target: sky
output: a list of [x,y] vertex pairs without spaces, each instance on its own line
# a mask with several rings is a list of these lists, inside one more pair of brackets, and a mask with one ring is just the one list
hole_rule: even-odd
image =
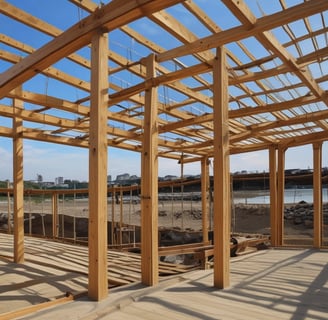
[[[44,181],[54,182],[56,177],[62,177],[73,180],[88,181],[88,149],[73,147],[35,141],[24,139],[24,180],[35,180],[38,174],[42,175]],[[30,12],[54,24],[63,30],[87,15],[81,10],[73,9],[72,5],[67,1],[60,0],[56,1],[32,0],[27,1],[11,0],[9,2]],[[108,148],[108,174],[114,178],[118,175],[125,173],[140,176],[140,154],[112,148]],[[267,151],[238,154],[230,156],[230,171],[235,172],[245,170],[252,172],[259,172],[268,171],[269,165]],[[52,38],[32,30],[21,32],[19,24],[12,24],[0,13],[0,32],[11,36],[36,48]],[[297,168],[312,168],[312,145],[289,149],[286,154],[286,169]],[[12,139],[0,137],[0,180],[12,180]],[[40,76],[28,82],[24,88],[26,90],[31,89],[54,96],[60,91],[65,99],[67,94],[59,88],[60,84],[51,79]],[[182,167],[176,161],[160,158],[159,163],[159,176],[173,175],[180,176]],[[158,37],[157,30],[149,27],[146,21],[134,26],[148,37]],[[185,175],[196,175],[201,174],[200,163],[184,164],[183,171]],[[128,51],[122,47],[122,52],[130,58],[136,58],[139,48],[136,43],[131,43]],[[112,45],[117,47],[123,40],[119,34],[113,34],[111,38]],[[323,148],[323,166],[328,166],[327,154],[328,150],[326,142]],[[262,14],[256,0],[247,2],[254,5],[252,9],[258,15]],[[0,72],[9,68],[10,64],[0,60]],[[226,15],[222,14],[222,24],[227,27],[235,21],[224,20]],[[0,116],[0,126],[11,126],[6,119]],[[83,97],[86,93],[75,89],[76,99]],[[58,5],[63,6],[60,16],[55,14]],[[218,10],[214,7],[208,10],[210,15]],[[205,30],[197,30],[197,34],[205,36]],[[214,6],[216,2],[208,1],[208,7]],[[87,79],[88,75],[80,73],[79,77]],[[0,49],[8,50],[9,49],[0,43]],[[192,29],[193,21],[182,21],[189,24]],[[163,46],[169,39],[162,38]],[[8,105],[8,99],[0,102]],[[271,13],[277,9],[271,6]],[[176,45],[171,38],[171,46]],[[201,3],[206,0],[196,0]],[[212,170],[210,165],[210,175]]]
[[[41,174],[44,181],[54,182],[56,177],[63,177],[71,180],[88,181],[88,150],[83,148],[63,146],[58,147],[56,144],[33,141],[24,139],[24,180],[37,180],[37,174]],[[108,175],[115,179],[117,175],[125,173],[140,176],[140,154],[112,148],[108,148]],[[266,151],[230,155],[230,172],[234,173],[238,171],[246,170],[250,172],[259,172],[268,171],[269,167],[268,154]],[[308,145],[301,147],[289,148],[286,153],[286,169],[304,169],[313,168],[312,153],[312,145]],[[0,138],[0,180],[8,180],[12,181],[12,143],[10,138]],[[181,165],[175,161],[161,158],[159,160],[159,176],[163,177],[167,175],[175,175],[179,177],[181,174]],[[185,175],[197,175],[201,173],[200,162],[184,164],[183,171]],[[323,167],[328,167],[328,143],[323,143]],[[213,167],[211,163],[210,168],[211,175]]]

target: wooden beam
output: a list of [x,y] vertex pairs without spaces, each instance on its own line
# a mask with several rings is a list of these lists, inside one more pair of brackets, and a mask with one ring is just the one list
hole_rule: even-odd
[[[157,99],[157,88],[151,86],[145,90],[145,107],[143,145],[141,157],[141,191],[142,195],[141,202],[141,252],[142,258],[141,273],[143,284],[152,286],[158,284],[158,153],[158,148]],[[146,65],[148,79],[155,77],[155,56],[152,54],[147,58]]]
[[40,113],[38,113],[34,110],[29,110],[19,109],[14,112],[12,107],[3,105],[0,105],[0,114],[3,116],[15,118],[15,117],[19,117],[24,120],[44,124],[70,129],[85,130],[89,128],[89,126],[78,120],[71,120],[67,119]]
[[90,299],[99,301],[105,298],[108,294],[107,267],[107,112],[108,78],[107,74],[108,64],[107,56],[108,44],[108,36],[100,30],[92,37],[91,60],[91,96],[90,119],[89,158],[89,226],[88,233],[89,255],[89,282],[88,295]]
[[252,28],[245,25],[238,26],[197,40],[193,42],[167,51],[158,55],[157,61],[161,62],[183,56],[188,55],[207,50],[220,46],[254,36],[255,34],[270,30],[303,18],[305,16],[310,16],[324,11],[328,9],[328,2],[325,0],[317,0],[315,1],[308,1],[284,10],[284,11],[265,16],[258,19]]
[[[146,88],[150,86],[156,86],[168,84],[184,78],[190,77],[196,74],[201,74],[206,72],[210,70],[211,68],[209,64],[201,63],[190,67],[185,68],[158,76],[150,81],[145,80],[145,81],[135,85],[114,93],[109,96],[110,100],[110,105],[113,105],[141,92]],[[189,88],[183,87],[184,91],[190,90]],[[191,95],[194,96],[197,94],[191,91]],[[206,102],[209,103],[209,99],[206,97],[203,98],[207,100]],[[179,85],[180,91],[182,91],[182,87]]]
[[[277,40],[272,33],[268,32],[261,33],[256,33],[254,36],[269,50],[275,53],[285,64],[291,70],[296,74],[309,89],[312,93],[318,97],[321,97],[327,105],[328,101],[326,96],[324,92],[318,85],[312,76],[307,68],[303,68],[300,70],[297,64],[296,60]],[[252,13],[246,6],[243,1],[238,1],[222,0],[225,4],[236,16],[241,22],[249,28],[254,28],[256,21],[256,17]]]
[[[20,117],[16,116],[13,122],[13,130],[14,134],[13,141],[13,180],[14,202],[14,263],[24,263],[24,191],[23,168],[23,139],[21,134],[23,129],[23,122]],[[13,101],[13,107],[14,113],[23,108],[23,103],[21,100],[15,99]],[[21,93],[22,89],[20,86],[14,90]]]
[[108,32],[135,20],[143,17],[145,13],[150,14],[165,8],[177,4],[183,0],[142,0],[138,1],[132,0],[127,0],[123,3],[119,0],[114,0],[100,8],[90,15],[76,24],[36,51],[0,75],[0,98],[2,98],[10,91],[46,68],[63,58],[90,43],[92,35],[98,28],[102,28]]
[[[234,110],[229,110],[229,119],[251,116],[258,114],[270,112],[286,110],[292,108],[300,106],[306,104],[314,103],[320,101],[321,99],[313,95],[308,97],[302,97],[287,101],[276,103],[270,104],[265,106],[253,107],[248,107],[240,109]],[[213,120],[213,114],[206,114],[196,117],[192,117],[171,123],[165,124],[160,128],[160,132],[166,132],[178,129],[183,127],[206,123]],[[328,113],[327,111],[318,111],[319,114],[313,113],[316,117],[316,118],[321,119],[324,113]],[[302,120],[298,120],[298,116],[296,121],[303,122],[305,118],[309,118],[309,115],[303,115]],[[279,121],[266,123],[272,127],[272,123],[285,123],[280,120]],[[286,121],[288,125],[288,121],[295,121],[295,119],[290,119]],[[252,135],[249,131],[248,136]],[[284,127],[286,124],[283,124]],[[256,125],[253,126],[256,127]]]
[[277,213],[278,215],[277,208],[277,191],[278,193],[277,186],[277,150],[276,146],[271,146],[269,149],[269,172],[270,180],[269,178],[270,186],[270,226],[271,244],[273,247],[277,246],[277,234],[278,218]]
[[322,207],[322,182],[321,178],[322,166],[322,142],[318,143],[313,143],[313,168],[314,169],[313,176],[313,218],[313,246],[316,248],[320,248],[322,244],[322,221],[323,217],[322,212],[323,214]]
[[285,110],[308,104],[319,102],[321,99],[313,95],[305,96],[281,102],[276,103],[268,104],[264,106],[252,107],[247,107],[239,109],[229,111],[229,118],[237,118],[256,115],[257,114],[266,113]]
[[225,50],[222,47],[217,49],[217,55],[214,61],[213,68],[213,99],[214,103],[213,107],[214,123],[214,166],[213,170],[214,176],[213,228],[214,232],[214,286],[218,288],[225,288],[229,286],[230,282],[229,276],[230,270],[230,212],[231,208],[230,203],[230,183],[229,160],[229,137],[228,114],[228,80]]

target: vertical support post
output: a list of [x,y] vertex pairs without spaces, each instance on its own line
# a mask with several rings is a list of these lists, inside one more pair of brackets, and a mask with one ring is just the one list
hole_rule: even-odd
[[201,188],[202,210],[202,224],[203,242],[208,242],[208,202],[207,200],[209,188],[209,161],[207,157],[203,157],[201,161]]
[[108,35],[99,30],[92,36],[91,51],[91,96],[90,119],[89,158],[89,219],[88,230],[89,262],[88,295],[90,299],[99,301],[108,296],[107,251],[107,149],[107,119],[108,87]]
[[[10,212],[12,211],[11,208],[11,195],[9,190],[8,190],[7,195],[7,201],[8,203],[7,208],[8,216],[7,220],[8,228],[8,232],[10,235],[12,231],[11,229],[11,225],[12,221],[11,216],[12,213]],[[11,189],[10,188],[10,182],[8,179],[7,184],[7,189]]]
[[120,214],[119,231],[119,243],[121,247],[123,243],[123,194],[122,185],[120,188]]
[[116,189],[113,185],[112,192],[112,196],[111,213],[112,211],[111,220],[111,243],[112,245],[116,244],[115,238],[116,239],[114,232],[115,233],[115,199]]
[[217,55],[214,60],[213,69],[213,95],[214,147],[214,164],[213,168],[214,182],[214,199],[213,206],[214,212],[213,219],[214,241],[214,286],[218,288],[227,288],[230,284],[229,274],[230,272],[230,227],[231,223],[230,186],[229,153],[229,136],[228,113],[228,78],[226,66],[226,53],[224,48],[217,48]]
[[277,236],[278,221],[277,200],[277,149],[274,145],[269,148],[269,172],[270,180],[269,178],[270,184],[270,213],[271,245],[276,247],[278,243]]
[[[151,85],[145,90],[145,106],[143,142],[141,165],[141,192],[142,196],[141,205],[141,276],[143,284],[151,286],[158,284],[158,148],[157,99],[157,89]],[[152,53],[146,60],[147,80],[151,80],[155,75],[155,57]]]
[[181,201],[181,230],[184,230],[184,180],[183,182],[184,176],[184,155],[183,152],[180,158],[180,175],[181,183],[180,187]]
[[284,234],[284,202],[285,180],[285,156],[286,148],[282,147],[278,147],[278,167],[277,186],[278,190],[277,195],[277,222],[276,229],[277,227],[276,234],[277,239],[276,244],[278,246],[282,246],[284,241],[283,242]]
[[53,238],[59,237],[58,236],[58,228],[59,224],[58,219],[58,195],[57,193],[53,193],[52,196],[52,234]]
[[313,203],[314,207],[313,218],[313,246],[316,248],[320,248],[322,244],[322,182],[321,178],[322,170],[322,142],[313,144],[313,166],[314,170],[313,175]]
[[[14,263],[24,263],[24,192],[23,169],[23,139],[21,135],[23,128],[23,124],[22,119],[15,116],[13,123],[14,134],[13,145],[13,179],[14,185],[13,189],[14,197]],[[17,110],[23,108],[23,101],[14,98],[14,112],[16,113]],[[22,89],[21,86],[15,90],[21,93]]]

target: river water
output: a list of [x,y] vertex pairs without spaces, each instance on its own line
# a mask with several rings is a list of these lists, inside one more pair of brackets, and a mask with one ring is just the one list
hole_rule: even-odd
[[[248,190],[246,191],[234,191],[233,194],[234,203],[237,204],[270,204],[270,197],[269,190]],[[308,203],[313,203],[313,188],[306,189],[308,188],[297,188],[295,189],[285,189],[284,200],[285,204],[295,204],[301,202],[299,201],[304,201]],[[322,198],[323,202],[328,202],[328,189],[323,187],[322,192]]]

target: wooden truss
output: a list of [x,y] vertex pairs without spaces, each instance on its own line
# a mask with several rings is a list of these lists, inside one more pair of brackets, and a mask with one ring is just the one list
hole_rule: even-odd
[[[259,150],[270,150],[271,188],[273,242],[279,246],[281,237],[281,216],[283,169],[276,177],[277,168],[283,168],[283,153],[288,147],[309,144],[314,144],[316,173],[321,169],[321,143],[327,139],[328,91],[328,0],[299,1],[290,5],[288,0],[267,0],[256,12],[251,10],[247,0],[211,0],[211,5],[217,8],[217,12],[208,12],[208,1],[176,0],[113,0],[100,6],[89,0],[68,0],[81,13],[74,25],[64,30],[11,4],[10,0],[0,0],[0,13],[17,23],[17,37],[1,33],[0,118],[12,119],[12,126],[0,126],[0,135],[14,139],[14,169],[16,201],[15,208],[16,262],[23,262],[22,236],[22,178],[22,139],[31,139],[79,147],[89,148],[91,189],[90,228],[91,245],[90,250],[90,273],[93,280],[89,294],[93,298],[102,300],[107,289],[100,285],[106,264],[98,258],[105,253],[103,224],[105,208],[106,177],[107,146],[140,152],[142,160],[143,237],[150,241],[143,243],[143,282],[154,285],[157,281],[156,235],[157,221],[153,213],[157,211],[157,158],[164,157],[185,162],[201,161],[205,173],[207,158],[214,158],[215,189],[214,193],[215,227],[220,231],[215,238],[215,254],[223,259],[214,267],[216,287],[228,286],[229,206],[229,155]],[[24,28],[30,28],[50,39],[36,48],[27,41],[23,43],[18,35],[24,33]],[[170,38],[170,42],[164,44],[142,34],[138,23],[149,23],[153,29]],[[52,79],[59,86],[53,95],[46,90],[28,90],[32,81]],[[128,50],[129,44],[134,43],[138,49],[138,54]],[[316,206],[319,211],[320,194],[316,193]],[[318,173],[315,182],[318,191],[320,185]],[[320,223],[316,223],[316,229],[319,234]],[[121,38],[120,43],[111,40]]]

